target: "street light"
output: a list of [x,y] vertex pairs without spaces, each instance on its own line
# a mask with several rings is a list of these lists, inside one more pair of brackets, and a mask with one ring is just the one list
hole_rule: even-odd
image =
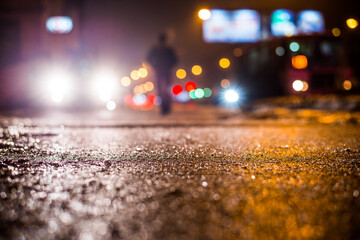
[[335,37],[339,37],[341,34],[341,30],[338,28],[336,27],[332,29],[332,33]]
[[351,29],[355,29],[358,25],[358,21],[352,18],[348,18],[350,19],[347,19],[346,24],[347,22],[347,26]]
[[195,75],[200,75],[202,73],[202,69],[201,66],[197,65],[194,65],[192,68],[192,73]]
[[176,75],[178,79],[184,79],[186,76],[186,71],[183,69],[179,69],[176,71]]
[[228,68],[230,65],[230,60],[227,58],[221,58],[219,62],[220,67],[226,69],[224,68]]

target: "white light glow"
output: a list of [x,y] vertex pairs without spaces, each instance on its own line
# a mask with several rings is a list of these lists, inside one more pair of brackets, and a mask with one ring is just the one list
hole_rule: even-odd
[[207,20],[211,17],[211,13],[210,10],[206,9],[201,9],[198,13],[199,18],[203,20]]
[[63,101],[64,97],[63,93],[59,92],[55,92],[51,94],[51,98],[54,102],[58,103],[62,101]]
[[225,93],[225,100],[230,103],[234,103],[238,101],[239,99],[239,95],[235,90],[229,89],[231,90],[227,90]]
[[109,101],[112,97],[114,92],[117,88],[116,80],[117,80],[116,76],[113,71],[107,70],[99,70],[94,76],[94,89],[96,92],[98,96],[101,101],[105,102]]
[[143,94],[138,94],[140,95],[136,95],[133,97],[133,101],[135,105],[139,106],[145,103],[146,99],[146,96]]
[[54,16],[56,17],[51,17],[47,19],[46,24],[46,28],[48,32],[56,34],[65,34],[71,32],[71,31],[73,28],[73,22],[71,18],[66,16]]
[[300,80],[295,80],[292,85],[292,86],[295,91],[302,91],[302,90],[304,87],[304,83]]
[[99,92],[99,99],[104,102],[106,102],[110,100],[112,96],[111,92],[107,89],[105,89]]
[[43,81],[45,82],[46,90],[47,91],[48,91],[52,101],[56,103],[58,103],[64,100],[64,96],[69,92],[70,88],[70,84],[71,78],[69,74],[66,71],[58,69],[53,69],[55,70],[51,70],[46,74],[45,75]]
[[113,101],[108,101],[106,104],[106,106],[107,110],[111,111],[115,110],[116,106],[116,103]]

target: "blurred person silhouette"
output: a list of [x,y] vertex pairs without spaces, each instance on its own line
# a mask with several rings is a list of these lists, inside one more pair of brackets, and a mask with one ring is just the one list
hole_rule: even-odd
[[174,50],[167,44],[167,35],[163,33],[158,36],[158,44],[152,47],[149,52],[146,59],[150,64],[155,71],[156,79],[156,85],[158,93],[162,100],[161,105],[161,113],[164,115],[170,113],[171,109],[171,96],[170,92],[171,78],[171,72],[172,68],[176,65],[177,61],[177,57]]

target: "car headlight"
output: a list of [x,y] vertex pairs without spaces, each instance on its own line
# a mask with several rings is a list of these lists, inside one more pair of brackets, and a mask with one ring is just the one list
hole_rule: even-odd
[[71,76],[66,71],[60,70],[52,70],[47,73],[44,77],[44,79],[46,87],[46,91],[49,93],[51,100],[57,103],[63,101],[65,95],[70,91],[71,85]]
[[240,106],[244,101],[246,98],[246,93],[244,89],[242,87],[238,86],[234,86],[234,87],[223,89],[220,92],[219,96],[219,100],[222,105],[226,107],[232,108],[236,108]]
[[224,98],[226,102],[230,103],[234,103],[238,102],[239,98],[239,96],[238,92],[232,89],[228,89],[230,90],[226,90],[224,94]]

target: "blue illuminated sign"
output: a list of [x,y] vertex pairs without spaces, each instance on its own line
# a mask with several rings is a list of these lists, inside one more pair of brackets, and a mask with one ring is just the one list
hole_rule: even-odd
[[294,15],[292,11],[285,9],[280,9],[274,11],[271,16],[271,21],[270,26],[272,35],[275,36],[292,36],[296,34],[296,28]]
[[56,17],[51,17],[47,19],[46,24],[46,28],[48,32],[56,34],[65,34],[71,32],[71,31],[73,28],[73,22],[71,18],[70,17],[62,16],[54,16]]
[[203,22],[203,37],[206,42],[215,43],[215,42],[224,43],[231,43],[254,42],[259,41],[261,36],[261,25],[260,16],[258,12],[253,10],[244,9],[232,11],[228,11],[220,9],[211,9],[211,18]]
[[324,19],[321,13],[317,11],[313,10],[304,10],[306,11],[302,11],[298,14],[297,25],[299,34],[300,33],[310,34],[313,33],[321,33],[325,31],[324,20]]

